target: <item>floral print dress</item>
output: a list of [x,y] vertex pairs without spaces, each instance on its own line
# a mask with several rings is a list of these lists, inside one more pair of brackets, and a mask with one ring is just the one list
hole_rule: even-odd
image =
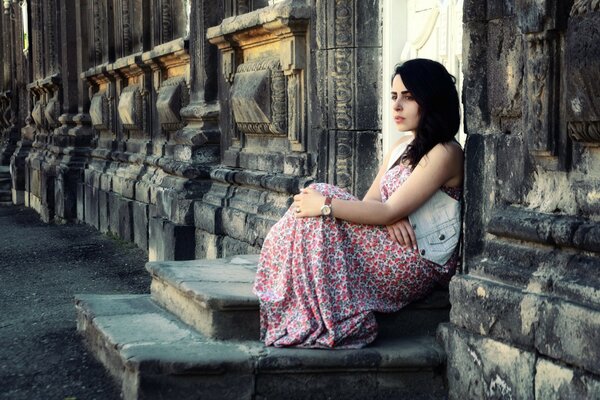
[[[292,346],[314,348],[360,348],[373,341],[378,333],[374,312],[394,312],[425,295],[439,282],[448,281],[455,270],[458,259],[458,250],[445,265],[439,265],[420,257],[417,250],[402,247],[390,238],[385,226],[363,225],[332,218],[295,218],[292,208],[272,227],[263,245],[253,290],[260,300],[261,338],[266,344],[279,347]],[[400,164],[386,172],[381,181],[380,189],[383,202],[410,176],[411,169]],[[327,184],[319,183],[310,186],[324,195],[349,200],[356,198],[340,188]],[[457,200],[461,194],[460,189],[442,187],[444,191]]]

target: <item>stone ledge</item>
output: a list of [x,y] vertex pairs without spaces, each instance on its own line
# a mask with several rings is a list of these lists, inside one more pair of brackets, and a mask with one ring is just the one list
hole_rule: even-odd
[[564,215],[541,213],[530,210],[521,209],[516,207],[509,207],[494,212],[488,226],[488,231],[493,234],[504,237],[562,247],[573,247],[580,250],[595,252],[600,252],[600,225],[596,222],[584,218]]
[[[234,338],[257,339],[259,330],[259,302],[252,290],[259,255],[243,255],[213,260],[199,260],[168,262],[150,262],[145,266],[152,276],[151,293],[155,301],[206,336],[217,339],[230,339]],[[438,289],[428,296],[411,304],[395,313],[388,314],[376,313],[380,338],[413,337],[423,335],[434,336],[439,323],[447,321],[450,307],[446,289]]]
[[286,0],[267,7],[237,16],[231,17],[224,19],[220,25],[208,29],[206,35],[207,39],[213,39],[222,36],[239,32],[240,31],[264,25],[280,20],[309,19],[311,15],[311,7],[297,1],[291,0]]
[[360,382],[367,384],[374,391],[369,394],[373,398],[403,398],[440,398],[432,395],[443,395],[442,379],[439,373],[445,359],[444,352],[433,338],[378,340],[368,348],[353,350],[315,350],[291,348],[286,349],[268,348],[256,341],[227,342],[210,340],[199,334],[153,303],[148,295],[77,295],[76,300],[78,315],[78,331],[84,336],[89,347],[121,384],[124,399],[201,398],[228,399],[254,399],[256,394],[278,398],[287,393],[286,398],[305,398],[313,388],[302,383],[310,380],[325,390],[318,395],[326,394],[332,398],[358,399],[366,393],[356,385]]

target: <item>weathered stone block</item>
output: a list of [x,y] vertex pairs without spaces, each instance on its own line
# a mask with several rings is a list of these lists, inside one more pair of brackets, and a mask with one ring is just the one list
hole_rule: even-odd
[[259,215],[254,214],[250,214],[247,218],[246,231],[247,232],[246,241],[251,244],[258,246],[262,246],[264,239],[273,225],[276,221],[264,218]]
[[132,204],[132,200],[127,199],[115,193],[109,193],[109,210],[110,230],[120,238],[127,241],[133,241],[133,227]]
[[77,216],[77,220],[81,222],[85,222],[85,206],[86,202],[85,197],[85,184],[83,183],[77,183],[77,210],[76,208]]
[[222,208],[201,202],[196,202],[194,206],[194,216],[195,226],[200,229],[209,233],[218,235],[222,234],[221,212]]
[[488,107],[488,96],[487,89],[488,81],[487,62],[488,56],[487,52],[488,48],[488,24],[477,21],[464,23],[463,40],[463,54],[466,54],[465,64],[469,66],[470,73],[465,75],[463,83],[463,110],[465,130],[468,133],[484,133],[490,122],[490,111]]
[[194,226],[188,225],[177,225],[161,217],[157,216],[150,218],[149,224],[149,244],[148,248],[149,256],[149,261],[170,260],[187,260],[194,259],[195,253],[195,233]]
[[447,375],[449,390],[449,398],[457,400],[468,399],[534,399],[534,392],[533,378],[535,371],[536,357],[534,353],[521,350],[515,347],[459,329],[447,324],[441,324],[437,333],[445,348],[447,355]]
[[196,229],[196,240],[195,259],[213,259],[222,257],[222,243],[223,237],[213,234],[204,231],[200,229]]
[[245,242],[232,238],[228,236],[224,236],[222,242],[222,257],[228,257],[236,255],[245,254],[260,254],[260,248],[251,245]]
[[488,1],[474,0],[464,0],[463,7],[463,22],[467,23],[473,21],[482,21],[487,19],[487,7]]
[[535,344],[540,353],[587,370],[595,374],[600,374],[600,335],[600,311],[559,300],[543,303],[536,335]]
[[85,184],[85,222],[93,226],[98,229],[99,227],[98,189],[95,187]]
[[142,181],[137,181],[135,184],[135,200],[145,203],[150,203],[151,201],[150,190],[150,184],[146,182]]
[[[483,7],[484,9],[487,2],[487,19],[489,20],[501,18],[513,15],[514,9],[514,0],[500,0],[498,1],[490,1],[478,2],[477,1],[478,5],[473,4],[472,3],[472,8],[477,9],[478,6],[481,7],[480,3],[483,3]],[[465,14],[469,12],[469,11],[465,9]]]
[[102,190],[98,190],[98,203],[99,225],[99,230],[104,233],[107,233],[111,231],[110,208],[109,193]]
[[578,399],[595,399],[600,398],[600,377],[590,374],[543,359],[539,359],[536,366],[535,383],[535,398],[541,400]]
[[222,208],[221,214],[223,231],[229,236],[242,240],[246,237],[246,225],[247,213],[230,207]]
[[139,247],[147,251],[148,249],[148,222],[149,208],[148,204],[143,203],[138,201],[132,201],[133,213],[133,235],[134,243]]
[[257,397],[267,399],[271,398],[295,400],[301,400],[314,397],[314,393],[321,393],[324,399],[330,398],[333,393],[338,398],[353,400],[372,398],[374,393],[377,393],[378,379],[378,373],[372,372],[365,372],[358,374],[345,372],[330,373],[328,377],[324,377],[325,373],[321,371],[314,373],[296,373],[292,372],[284,373],[260,373],[256,378],[256,391]]
[[118,113],[123,125],[126,129],[141,130],[143,129],[143,105],[141,91],[139,87],[133,86],[127,86],[122,92],[119,98],[118,109]]
[[456,275],[450,283],[450,299],[452,306],[450,314],[451,322],[459,327],[487,336],[527,347],[533,348],[535,330],[538,320],[538,312],[540,305],[544,298],[534,294],[524,292],[519,288],[484,280],[468,275]]

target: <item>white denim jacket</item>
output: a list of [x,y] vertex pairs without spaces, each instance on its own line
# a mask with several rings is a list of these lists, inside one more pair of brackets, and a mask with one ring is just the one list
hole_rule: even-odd
[[421,257],[441,265],[445,264],[450,258],[454,252],[459,242],[461,223],[461,203],[439,189],[438,189],[431,198],[424,203],[421,207],[409,215],[409,220],[415,233],[418,247]]
[[[421,207],[409,215],[408,219],[415,233],[420,256],[440,265],[445,264],[450,258],[454,252],[459,241],[461,224],[461,203],[439,189],[438,189],[431,198],[424,203]],[[409,143],[403,143],[393,150],[387,168],[391,168],[397,160],[404,152]]]

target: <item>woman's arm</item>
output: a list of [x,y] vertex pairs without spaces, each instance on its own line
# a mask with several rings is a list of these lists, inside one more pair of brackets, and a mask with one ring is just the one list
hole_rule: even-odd
[[[404,184],[384,203],[372,201],[353,201],[337,199],[333,199],[332,204],[333,215],[337,218],[361,224],[382,225],[389,225],[407,216],[419,207],[434,194],[437,189],[447,183],[456,182],[462,185],[463,162],[463,154],[458,144],[449,143],[449,144],[438,144],[420,161]],[[304,189],[301,193],[294,197],[294,206],[299,207],[302,212],[295,214],[300,217],[320,216],[320,209],[324,202],[324,196],[311,189]]]

